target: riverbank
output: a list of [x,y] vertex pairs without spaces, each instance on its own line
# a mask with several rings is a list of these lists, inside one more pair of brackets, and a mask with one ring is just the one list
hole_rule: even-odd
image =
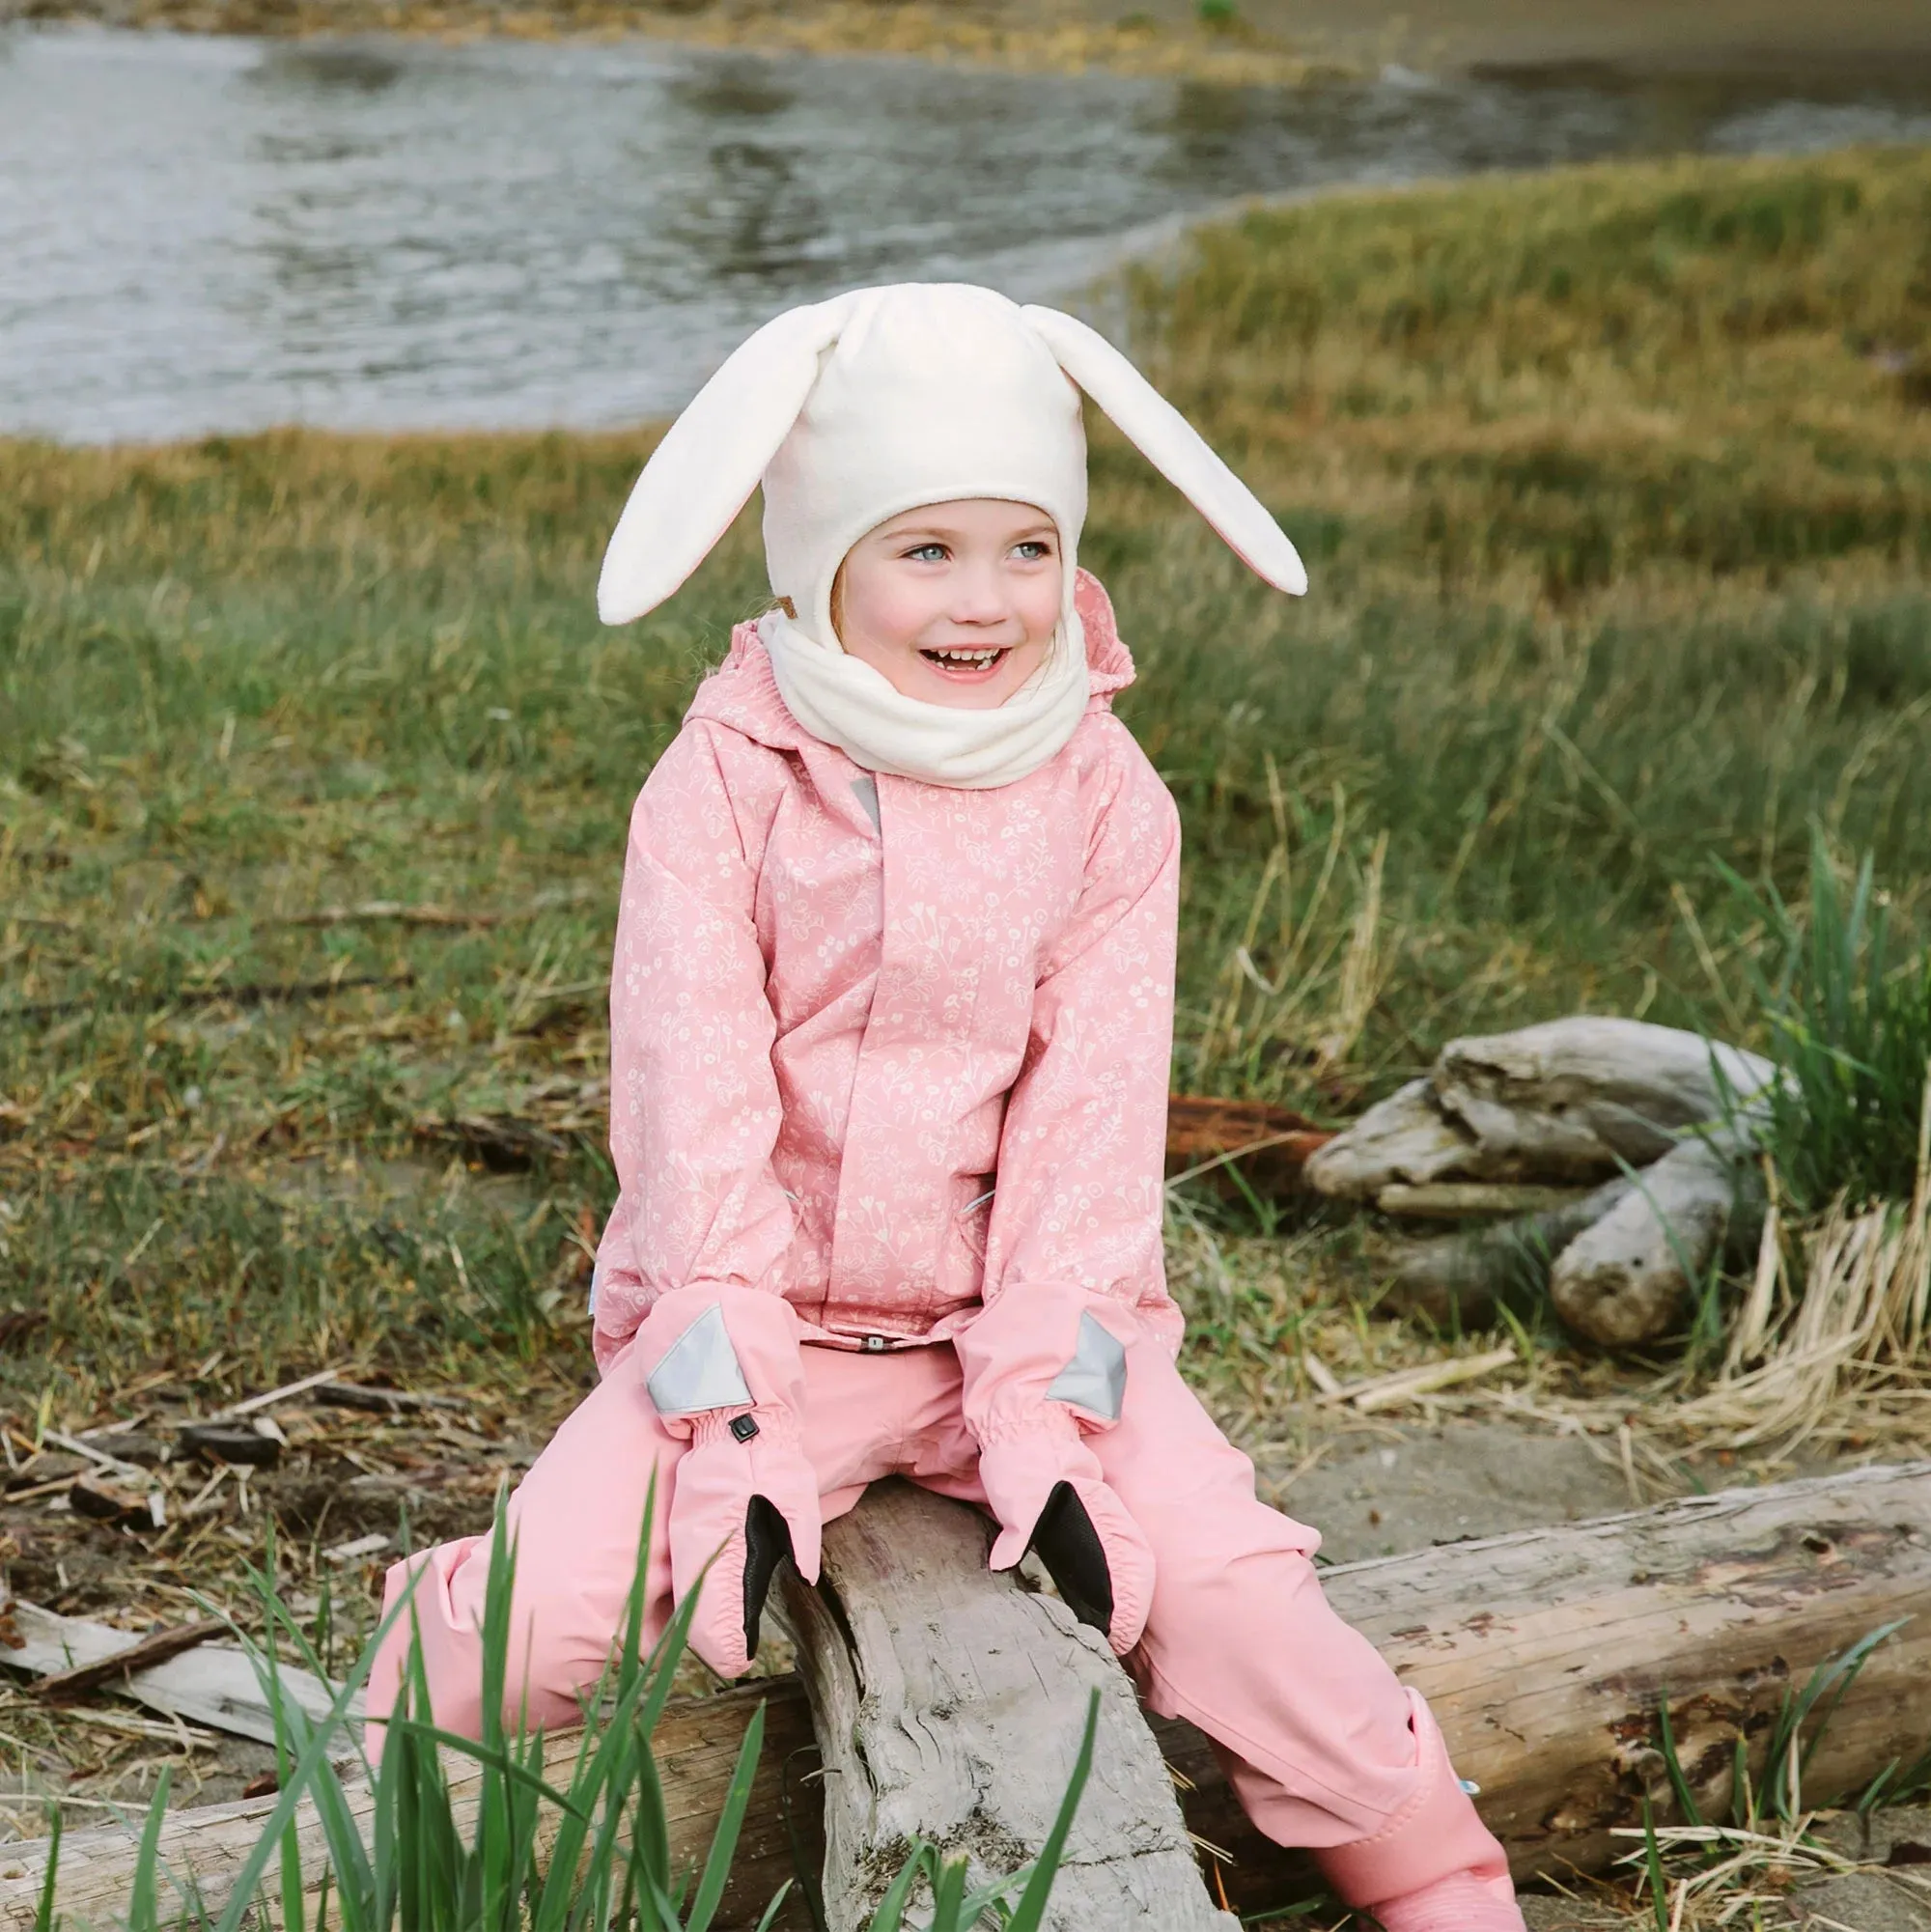
[[482,39],[608,41],[634,37],[770,55],[879,55],[1013,71],[1066,73],[1100,72],[1242,86],[1293,86],[1358,71],[1354,62],[1311,53],[1232,11],[1164,19],[1143,11],[1113,14],[1072,0],[812,0],[804,6],[765,0],[666,0],[642,6],[615,0],[433,0],[404,5],[395,0],[0,0],[0,25],[11,18],[62,19],[180,32],[297,38],[399,34],[461,42]]
[[1394,66],[1434,73],[1495,70],[1624,75],[1630,78],[1793,75],[1890,88],[1901,76],[1931,77],[1931,46],[1917,0],[1854,0],[1825,11],[1804,0],[1714,0],[1691,9],[1671,0],[1445,0],[1421,10],[1398,0],[1142,0],[1130,8],[1103,0],[0,0],[0,21],[66,19],[189,32],[300,37],[389,33],[457,40],[644,37],[768,53],[881,54],[1030,71],[1106,71],[1238,85],[1291,85]]

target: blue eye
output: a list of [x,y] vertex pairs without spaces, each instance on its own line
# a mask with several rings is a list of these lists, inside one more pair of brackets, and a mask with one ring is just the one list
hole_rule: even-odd
[[945,546],[935,542],[917,546],[904,553],[908,559],[923,562],[942,562],[946,555]]
[[1038,562],[1049,558],[1052,553],[1052,546],[1049,540],[1027,540],[1015,546],[1015,553],[1022,562]]

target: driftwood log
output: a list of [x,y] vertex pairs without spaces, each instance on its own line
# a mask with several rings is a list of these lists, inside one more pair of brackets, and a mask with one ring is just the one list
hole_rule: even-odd
[[[1646,1796],[1662,1819],[1673,1814],[1656,1711],[1666,1697],[1681,1761],[1706,1815],[1723,1814],[1738,1736],[1760,1784],[1765,1742],[1781,1703],[1817,1666],[1882,1626],[1902,1621],[1846,1691],[1804,1773],[1806,1806],[1856,1793],[1894,1759],[1914,1760],[1930,1743],[1931,1462],[1701,1497],[1600,1521],[1458,1544],[1329,1570],[1329,1597],[1434,1704],[1463,1774],[1482,1784],[1481,1807],[1523,1876],[1600,1867],[1628,1847],[1610,1832],[1638,1823]],[[957,1716],[919,1699],[970,1684],[956,1653],[960,1630],[982,1629],[970,1600],[992,1586],[958,1553],[983,1549],[983,1534],[946,1503],[902,1496],[871,1498],[828,1538],[845,1623],[808,1624],[808,1642],[848,1645],[862,1686],[857,1737],[893,1749],[878,1777],[895,1803],[925,1724],[966,1735]],[[788,1764],[812,1739],[804,1688],[793,1678],[674,1706],[658,1733],[679,1855],[701,1855],[751,1708],[767,1701],[767,1750],[722,1929],[743,1932],[794,1868],[779,1810]],[[1181,1794],[1188,1827],[1228,1856],[1219,1877],[1235,1909],[1257,1913],[1295,1897],[1305,1869],[1247,1829],[1203,1739],[1182,1724],[1153,1726],[1161,1753],[1191,1785]],[[930,1543],[947,1549],[931,1573],[966,1597],[934,1631],[896,1626],[883,1648],[870,1609],[851,1599],[880,1558],[867,1519],[889,1525],[893,1562],[917,1565]],[[65,1840],[60,1899],[70,1927],[110,1924],[126,1905],[134,1843],[133,1829],[76,1831]],[[271,1800],[177,1813],[161,1839],[173,1870],[201,1876],[211,1899],[258,1834]],[[0,1848],[0,1928],[32,1926],[45,1844]],[[826,1762],[850,1777],[858,1756],[852,1738],[821,1740]],[[303,1831],[303,1868],[320,1883],[322,1844],[311,1815]],[[809,1835],[805,1784],[790,1767],[793,1812]],[[862,1822],[868,1800],[841,1793],[843,1810]],[[978,1841],[991,1862],[1022,1851]],[[907,1669],[924,1644],[943,1661]],[[574,1748],[567,1737],[551,1747],[560,1766]]]
[[1494,1037],[1452,1041],[1427,1076],[1404,1087],[1310,1158],[1305,1175],[1319,1191],[1415,1217],[1446,1218],[1477,1212],[1485,1198],[1506,1213],[1511,1190],[1568,1187],[1594,1191],[1530,1200],[1504,1225],[1412,1247],[1397,1264],[1393,1304],[1441,1323],[1480,1324],[1501,1304],[1548,1299],[1577,1335],[1607,1347],[1641,1343],[1679,1324],[1712,1263],[1751,1251],[1762,1228],[1763,1196],[1754,1162],[1752,1121],[1776,1070],[1760,1058],[1683,1031],[1586,1015]]
[[1767,1203],[1755,1150],[1727,1136],[1685,1140],[1640,1172],[1617,1200],[1561,1249],[1550,1270],[1551,1302],[1571,1330],[1607,1346],[1634,1344],[1669,1330],[1679,1323],[1718,1258],[1739,1264],[1756,1249]]
[[914,1836],[971,1853],[974,1884],[1016,1868],[1045,1840],[1063,1797],[1094,1691],[1102,1696],[1094,1761],[1046,1921],[1051,1932],[1139,1926],[1161,1932],[1238,1932],[1238,1921],[1211,1905],[1167,1769],[1126,1677],[1102,1636],[1078,1624],[1064,1605],[986,1570],[992,1526],[977,1513],[895,1481],[878,1486],[862,1508],[828,1527],[819,1586],[790,1578],[785,1598],[824,1758],[826,1850],[823,1896],[828,1924],[843,1928],[866,1924]]
[[1669,1153],[1685,1131],[1724,1119],[1732,1104],[1747,1106],[1776,1077],[1770,1062],[1684,1031],[1613,1018],[1578,1015],[1506,1034],[1451,1041],[1429,1073],[1380,1104],[1308,1160],[1306,1177],[1319,1192],[1369,1203],[1390,1185],[1419,1186],[1446,1182],[1595,1184]]

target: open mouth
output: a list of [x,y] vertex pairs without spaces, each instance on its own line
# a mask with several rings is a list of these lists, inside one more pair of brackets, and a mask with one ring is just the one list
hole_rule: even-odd
[[949,680],[963,682],[977,682],[993,675],[1008,654],[1009,647],[991,647],[969,648],[922,649],[920,656]]

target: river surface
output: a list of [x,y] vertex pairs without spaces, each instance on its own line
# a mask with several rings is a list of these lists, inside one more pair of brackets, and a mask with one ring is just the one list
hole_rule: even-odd
[[0,31],[0,431],[78,442],[168,438],[297,422],[339,428],[598,426],[671,412],[744,331],[784,305],[880,279],[973,278],[1034,299],[1073,291],[1136,238],[1233,198],[1663,152],[1788,151],[1865,140],[1931,140],[1931,98],[1921,84],[1764,78],[1634,81],[1606,72],[1496,74],[1439,82],[1406,71],[1290,93],[1105,77],[1017,77],[884,62],[787,60],[635,44],[447,46],[405,40],[315,43],[19,28]]

